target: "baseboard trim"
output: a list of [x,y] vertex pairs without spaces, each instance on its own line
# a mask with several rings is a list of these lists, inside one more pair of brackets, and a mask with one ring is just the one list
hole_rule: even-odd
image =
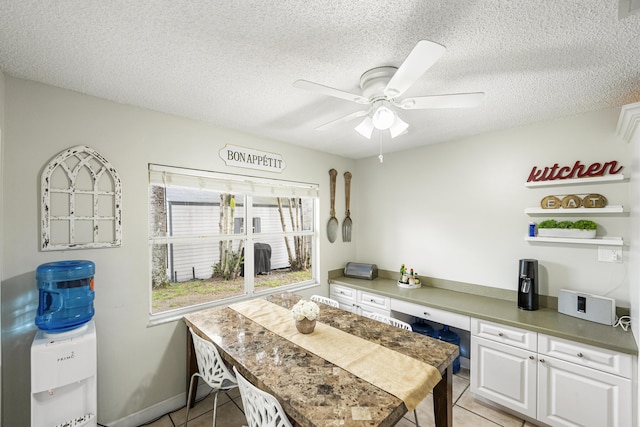
[[[166,414],[173,412],[185,406],[187,392],[186,392],[170,398],[137,412],[106,425],[109,427],[134,427],[142,425],[161,417]],[[211,392],[211,388],[206,385],[201,383],[198,387],[198,391],[196,396],[196,400],[199,400],[205,397]]]

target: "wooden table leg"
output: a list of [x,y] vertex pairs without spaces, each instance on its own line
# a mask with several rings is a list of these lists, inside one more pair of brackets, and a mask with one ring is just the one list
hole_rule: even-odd
[[[193,339],[189,330],[187,330],[187,368],[186,389],[186,393],[188,393],[190,384],[190,380],[193,374],[198,371],[197,361],[193,341]],[[194,406],[196,398],[197,393],[198,381],[194,383],[191,399],[189,401],[189,396],[187,396],[187,405],[191,408]]]
[[453,415],[452,406],[452,366],[449,366],[445,371],[442,378],[438,384],[434,387],[433,392],[434,413],[435,423],[436,427],[453,427],[452,419]]

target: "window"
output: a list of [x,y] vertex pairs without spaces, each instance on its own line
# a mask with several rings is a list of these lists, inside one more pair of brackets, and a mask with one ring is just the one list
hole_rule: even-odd
[[151,313],[154,318],[174,317],[197,308],[230,303],[245,297],[295,289],[317,283],[318,271],[317,225],[318,185],[170,167],[149,164],[149,235],[151,286]]

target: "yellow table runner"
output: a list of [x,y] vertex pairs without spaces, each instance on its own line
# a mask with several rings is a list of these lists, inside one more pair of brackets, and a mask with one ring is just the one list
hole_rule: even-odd
[[315,331],[310,334],[302,334],[297,331],[290,310],[261,299],[255,299],[228,306],[269,330],[341,368],[403,400],[409,411],[413,411],[419,402],[423,400],[440,380],[442,376],[435,367],[374,343],[316,321]]

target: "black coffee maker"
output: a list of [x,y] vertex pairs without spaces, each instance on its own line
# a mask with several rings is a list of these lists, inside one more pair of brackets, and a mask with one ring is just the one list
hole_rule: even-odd
[[539,308],[538,297],[538,261],[534,259],[519,259],[518,300],[518,308],[525,310],[536,310]]

